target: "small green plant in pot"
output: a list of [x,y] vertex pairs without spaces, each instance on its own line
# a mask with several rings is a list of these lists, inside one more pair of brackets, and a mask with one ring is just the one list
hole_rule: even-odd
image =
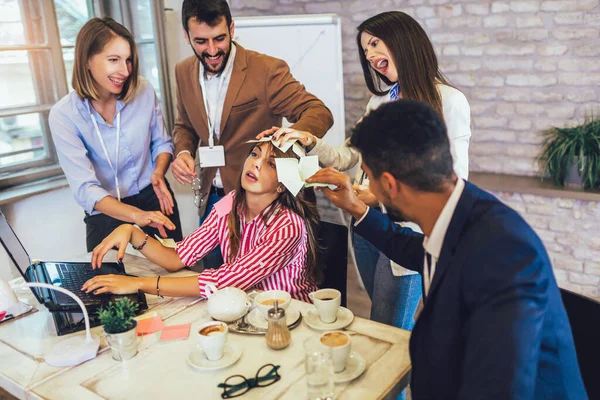
[[137,354],[137,340],[135,328],[138,322],[133,319],[137,310],[139,305],[126,298],[122,298],[111,303],[105,307],[101,307],[98,312],[99,319],[104,328],[106,339],[108,344],[112,350],[112,355],[115,360],[121,361],[129,359]]
[[600,184],[600,119],[591,117],[581,125],[573,127],[557,128],[552,128],[544,132],[543,148],[538,158],[538,163],[543,174],[548,173],[556,185],[565,187],[565,182],[572,182],[571,176],[579,174],[580,184],[584,189],[596,189]]

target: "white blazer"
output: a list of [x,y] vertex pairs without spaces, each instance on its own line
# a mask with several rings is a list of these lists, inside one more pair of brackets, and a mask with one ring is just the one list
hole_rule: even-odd
[[[441,96],[443,112],[450,144],[450,148],[453,161],[453,168],[457,177],[468,180],[469,164],[468,150],[471,136],[470,119],[470,106],[464,94],[460,91],[450,86],[438,83],[436,87]],[[354,184],[368,185],[368,180],[360,167],[360,153],[355,149],[349,146],[349,138],[342,145],[335,147],[328,144],[318,137],[315,146],[307,155],[318,155],[320,163],[324,166],[331,166],[341,171],[349,170],[358,164]],[[389,93],[383,96],[372,96],[367,105],[365,116],[382,104],[390,102]],[[396,276],[410,275],[415,273],[391,261],[392,272]],[[399,223],[421,233],[420,227],[413,223]]]

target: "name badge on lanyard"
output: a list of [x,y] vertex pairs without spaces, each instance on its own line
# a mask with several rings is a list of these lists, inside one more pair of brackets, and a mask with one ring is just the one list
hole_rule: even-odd
[[119,156],[120,142],[120,111],[116,116],[116,125],[117,129],[116,134],[116,163],[114,168],[107,149],[107,148],[100,132],[97,122],[92,113],[90,115],[93,124],[97,135],[109,165],[115,177],[115,184],[117,195],[118,201],[121,201],[121,197],[120,193],[118,173]]

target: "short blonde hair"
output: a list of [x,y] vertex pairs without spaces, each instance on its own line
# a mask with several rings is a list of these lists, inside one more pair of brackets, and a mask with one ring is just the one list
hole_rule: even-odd
[[139,62],[136,43],[134,37],[126,28],[109,17],[92,18],[84,25],[78,33],[76,39],[72,81],[73,88],[80,98],[91,98],[98,101],[97,85],[87,66],[88,60],[93,56],[101,52],[109,41],[118,36],[128,41],[130,46],[132,65],[132,70],[123,87],[123,89],[117,98],[125,103],[132,99],[135,95],[139,86]]

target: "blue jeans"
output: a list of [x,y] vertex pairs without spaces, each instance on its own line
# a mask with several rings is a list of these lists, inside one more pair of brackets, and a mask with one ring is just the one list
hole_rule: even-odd
[[[203,266],[206,269],[215,269],[219,267],[224,263],[221,252],[220,246],[218,246],[202,258]],[[222,197],[218,196],[217,194],[211,193],[209,196],[205,214],[199,220],[199,225],[201,225],[205,220],[214,206]]]
[[369,242],[360,236],[353,233],[354,250],[358,269],[368,294],[372,301],[371,320],[408,330],[412,330],[414,323],[414,315],[422,294],[421,278],[419,274],[400,276],[393,276],[389,259]]

